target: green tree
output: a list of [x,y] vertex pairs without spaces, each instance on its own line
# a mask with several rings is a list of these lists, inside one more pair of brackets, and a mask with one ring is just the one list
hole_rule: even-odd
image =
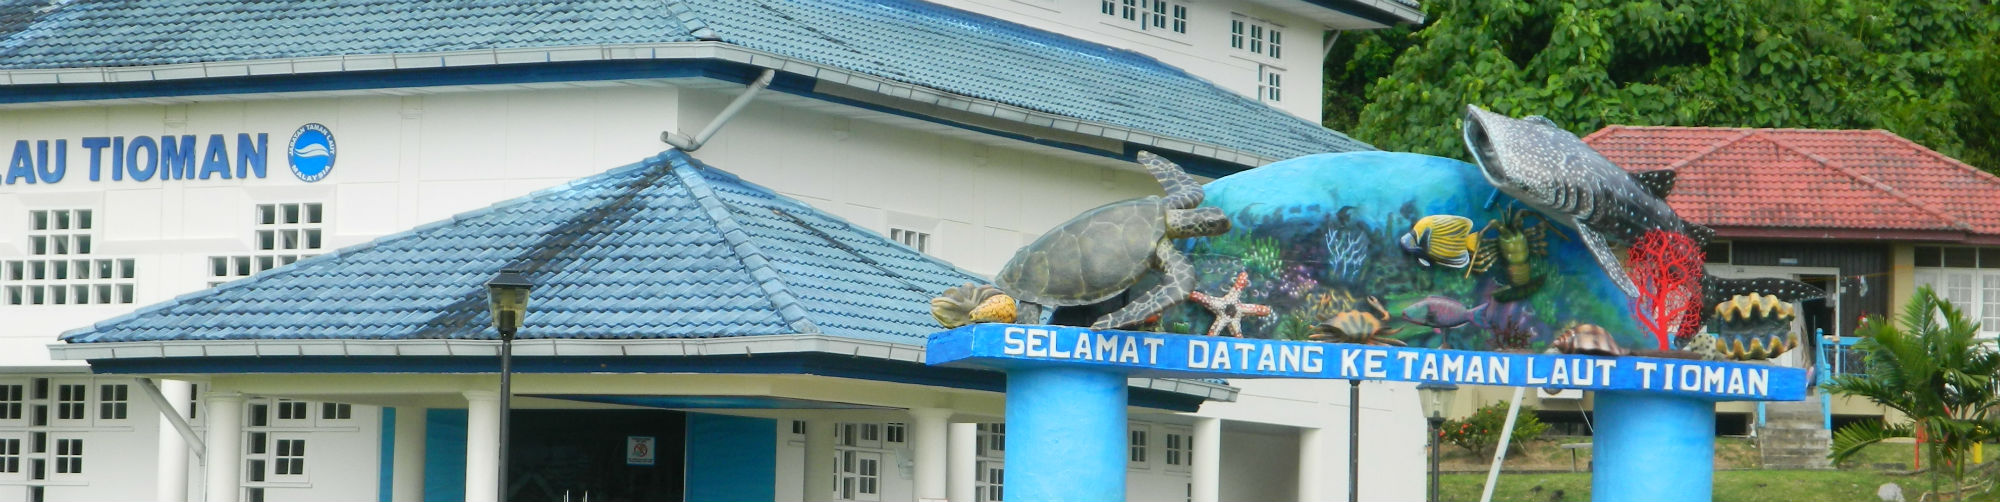
[[1932,491],[1937,493],[1939,473],[1950,473],[1955,486],[1962,487],[1967,457],[1974,444],[1999,437],[1991,410],[2000,404],[2000,388],[1995,379],[2000,373],[2000,355],[1975,338],[1979,326],[1967,319],[1959,309],[1924,286],[1895,321],[1871,317],[1858,330],[1864,338],[1857,346],[1864,354],[1866,374],[1835,377],[1826,389],[1834,394],[1861,397],[1902,413],[1908,420],[1887,425],[1870,422],[1843,427],[1834,434],[1832,457],[1836,463],[1853,456],[1866,446],[1894,437],[1916,437],[1918,431],[1924,432],[1926,465],[1933,471]]
[[1581,135],[1612,124],[1649,125],[1886,129],[1977,166],[2000,170],[2000,98],[1993,95],[2000,76],[1993,48],[2000,42],[2000,5],[1978,0],[1432,0],[1422,3],[1429,19],[1424,26],[1343,35],[1328,59],[1325,124],[1385,149],[1466,158],[1457,127],[1466,104],[1478,104],[1507,115],[1543,115]]

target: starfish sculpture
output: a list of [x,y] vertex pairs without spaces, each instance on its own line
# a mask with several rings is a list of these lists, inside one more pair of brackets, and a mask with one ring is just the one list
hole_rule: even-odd
[[1233,285],[1225,295],[1218,297],[1205,294],[1199,291],[1189,292],[1190,300],[1197,302],[1214,314],[1214,321],[1209,325],[1208,336],[1215,336],[1226,329],[1234,337],[1242,337],[1241,323],[1244,317],[1261,317],[1270,315],[1272,311],[1268,306],[1241,302],[1242,289],[1248,286],[1248,271],[1238,273]]

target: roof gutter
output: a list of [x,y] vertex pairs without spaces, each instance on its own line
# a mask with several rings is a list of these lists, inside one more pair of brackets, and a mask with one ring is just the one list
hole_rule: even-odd
[[[502,344],[497,340],[431,339],[383,340],[271,339],[263,340],[207,340],[76,343],[55,343],[48,346],[53,360],[160,359],[240,357],[448,357],[497,358]],[[924,345],[850,339],[818,334],[794,334],[684,339],[530,339],[513,341],[514,357],[665,356],[748,356],[811,353],[873,358],[921,364],[926,362]],[[1239,390],[1231,386],[1196,380],[1148,378],[1129,378],[1128,386],[1227,402],[1235,401]]]
[[[275,94],[376,95],[393,90],[415,93],[461,91],[481,84],[411,80],[404,84],[375,74],[547,64],[665,61],[718,61],[787,74],[913,106],[894,108],[958,127],[990,133],[993,128],[964,119],[977,116],[984,122],[1005,123],[1010,135],[1075,145],[1074,150],[1129,162],[1129,148],[1105,148],[1114,144],[1161,153],[1171,152],[1205,158],[1246,168],[1264,165],[1284,158],[1011,105],[801,60],[717,41],[684,42],[332,56],[117,67],[0,70],[0,109],[105,104],[213,101],[217,98],[257,99]],[[599,80],[653,80],[666,77],[640,75],[578,76],[564,72],[516,72],[496,85]],[[372,76],[346,85],[320,83],[303,90],[270,90],[269,79],[291,77],[320,79],[327,75],[364,73]],[[827,96],[835,102],[857,104],[836,94]],[[1071,137],[1089,138],[1090,143],[1071,143]],[[824,84],[807,91],[824,94]],[[745,82],[709,74],[710,78]]]

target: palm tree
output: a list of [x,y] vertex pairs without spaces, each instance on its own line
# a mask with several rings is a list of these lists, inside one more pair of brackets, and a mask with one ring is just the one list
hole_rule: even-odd
[[1922,287],[1895,321],[1871,317],[1858,330],[1864,338],[1856,347],[1864,352],[1866,374],[1835,377],[1827,388],[1836,395],[1859,396],[1902,413],[1908,421],[1892,424],[1865,422],[1847,426],[1834,433],[1831,458],[1836,462],[1846,460],[1867,446],[1892,437],[1914,437],[1921,430],[1928,444],[1925,455],[1932,472],[1932,492],[1937,492],[1940,472],[1949,469],[1956,487],[1963,484],[1967,454],[1975,443],[1996,438],[1996,424],[1989,412],[2000,403],[2000,391],[1995,379],[2000,373],[2000,354],[1974,338],[1980,329],[1956,307],[1939,297],[1928,287]]

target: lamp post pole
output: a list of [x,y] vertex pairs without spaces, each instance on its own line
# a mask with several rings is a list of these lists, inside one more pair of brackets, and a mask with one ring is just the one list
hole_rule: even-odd
[[509,447],[511,432],[510,424],[511,406],[511,344],[514,338],[513,329],[501,333],[501,352],[500,356],[501,366],[499,403],[500,413],[498,424],[500,436],[498,443],[499,471],[498,475],[499,485],[499,502],[508,501],[509,465]]
[[1427,500],[1434,502],[1440,500],[1440,462],[1443,426],[1448,412],[1447,407],[1457,389],[1455,384],[1425,382],[1417,386],[1420,403],[1428,425],[1429,432],[1427,442],[1430,448],[1430,474]]
[[509,268],[503,270],[487,283],[490,312],[494,327],[501,339],[499,407],[497,452],[498,476],[498,500],[504,502],[508,499],[509,477],[509,457],[511,401],[511,345],[526,313],[529,290],[532,285],[518,270]]
[[1439,502],[1440,474],[1440,460],[1442,421],[1442,417],[1428,417],[1427,422],[1429,426],[1428,442],[1430,446],[1430,472],[1428,501]]
[[1350,410],[1349,439],[1349,502],[1359,502],[1358,490],[1359,470],[1359,461],[1358,450],[1360,442],[1360,436],[1358,424],[1360,417],[1360,400],[1361,380],[1350,380],[1350,396],[1349,406]]

